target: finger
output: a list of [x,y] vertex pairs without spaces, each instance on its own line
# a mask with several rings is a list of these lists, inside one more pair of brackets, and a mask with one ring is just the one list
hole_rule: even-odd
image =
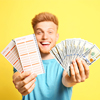
[[33,74],[29,76],[24,79],[23,81],[17,82],[16,87],[18,89],[19,89],[23,86],[27,84],[36,78],[38,76],[35,74]]
[[71,76],[74,82],[76,82],[74,69],[72,63],[70,66],[71,72]]
[[81,77],[81,82],[84,82],[85,80],[86,75],[85,77],[84,67],[83,66],[80,58],[78,58],[76,59],[78,66]]
[[82,61],[81,61],[85,70],[85,75],[87,79],[89,76],[89,67],[83,59]]
[[20,81],[25,78],[29,76],[31,73],[30,71],[26,71],[28,72],[24,72],[19,75],[14,79],[14,83]]
[[68,77],[69,79],[69,75],[68,74],[64,69],[63,73],[63,77]]
[[35,86],[35,82],[28,90],[28,91],[23,92],[22,95],[24,95],[24,96],[30,93],[31,93]]
[[20,73],[19,72],[15,72],[12,77],[13,79],[14,80],[16,76],[20,75]]
[[78,83],[81,81],[81,77],[80,76],[78,67],[75,61],[72,62],[74,68],[76,81]]
[[28,91],[31,86],[35,83],[36,79],[35,79],[31,81],[27,84],[18,90],[20,93],[25,93],[23,92]]

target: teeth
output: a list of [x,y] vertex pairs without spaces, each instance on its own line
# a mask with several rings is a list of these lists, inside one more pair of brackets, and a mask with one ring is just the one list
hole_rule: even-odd
[[51,44],[48,42],[42,42],[42,44]]

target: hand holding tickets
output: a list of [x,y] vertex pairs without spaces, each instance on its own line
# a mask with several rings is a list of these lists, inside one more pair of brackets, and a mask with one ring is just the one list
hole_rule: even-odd
[[50,52],[61,65],[66,71],[70,77],[70,66],[73,60],[76,60],[77,57],[79,57],[86,61],[87,64],[90,65],[99,58],[100,58],[100,52],[99,48],[95,45],[94,45],[91,43],[85,40],[79,38],[75,39],[77,38],[73,39],[67,39],[63,41],[62,41],[54,47],[52,49]]
[[1,52],[4,57],[17,69],[17,71],[21,73],[21,72],[26,71],[31,71],[31,73],[36,73],[37,75],[40,74],[44,73],[44,69],[41,57],[38,46],[35,36],[35,34],[31,34],[33,35],[29,35],[18,38],[15,39],[15,41],[13,40],[9,43],[7,47]]

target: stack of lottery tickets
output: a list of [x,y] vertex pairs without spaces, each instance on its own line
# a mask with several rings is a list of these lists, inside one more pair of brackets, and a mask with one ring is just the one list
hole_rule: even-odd
[[52,49],[50,52],[61,65],[66,71],[70,77],[70,66],[73,60],[76,60],[77,56],[78,57],[86,61],[87,64],[90,65],[99,58],[100,58],[100,49],[95,45],[85,40],[78,38],[75,38],[71,39],[67,39],[63,41],[62,41],[59,43],[54,47]]
[[36,39],[35,34],[30,34],[32,35],[29,35],[17,38],[16,39],[11,41],[7,46],[1,53],[13,66],[18,72],[22,73],[24,71],[31,71],[32,75],[34,73],[38,74],[36,75],[42,74],[44,73],[44,69],[40,53]]

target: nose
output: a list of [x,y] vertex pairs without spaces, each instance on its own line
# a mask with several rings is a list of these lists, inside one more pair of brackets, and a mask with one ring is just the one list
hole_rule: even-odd
[[43,39],[47,39],[48,38],[48,34],[46,33],[47,32],[43,33]]

